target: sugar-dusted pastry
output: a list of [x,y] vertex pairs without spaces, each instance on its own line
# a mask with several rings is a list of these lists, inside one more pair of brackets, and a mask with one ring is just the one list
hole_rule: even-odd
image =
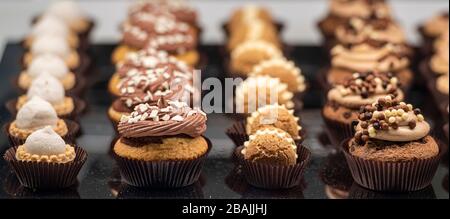
[[75,74],[71,72],[64,61],[58,56],[54,54],[49,53],[45,53],[37,56],[33,59],[27,69],[20,73],[19,77],[18,82],[19,87],[26,90],[31,86],[32,81],[38,77],[42,74],[49,74],[59,80],[63,86],[65,90],[69,90],[73,88],[76,83],[76,79]]
[[23,95],[18,98],[16,107],[18,111],[28,100],[30,100],[32,97],[37,96],[45,100],[51,104],[57,113],[58,116],[68,116],[74,111],[75,107],[74,101],[72,97],[65,96],[65,91],[63,86],[60,81],[56,78],[46,73],[39,76],[32,82],[27,94]]

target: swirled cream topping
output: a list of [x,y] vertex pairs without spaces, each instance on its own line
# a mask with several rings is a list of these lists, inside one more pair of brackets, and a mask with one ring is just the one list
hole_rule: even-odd
[[373,15],[377,15],[379,17],[385,17],[390,16],[390,9],[386,3],[382,0],[369,1],[363,0],[330,0],[330,10],[331,14],[341,17],[347,18],[352,17],[361,17],[365,18],[369,17]]
[[126,106],[130,108],[142,103],[156,104],[162,97],[166,100],[176,100],[189,102],[192,94],[194,94],[194,89],[188,77],[184,74],[175,71],[167,66],[162,68],[150,69],[132,69],[127,73],[128,77],[123,78],[118,85],[120,93],[121,99],[126,105]]
[[349,19],[347,23],[344,25],[339,26],[336,30],[335,35],[338,41],[343,44],[348,45],[359,44],[370,40],[379,42],[383,42],[397,44],[402,44],[406,43],[406,38],[404,33],[400,26],[389,19],[365,19],[354,17],[356,18]]
[[118,130],[121,136],[128,138],[157,137],[164,136],[187,135],[193,137],[197,137],[203,134],[206,129],[206,121],[207,119],[206,114],[199,109],[192,109],[185,102],[171,101],[166,102],[162,100],[155,106],[151,106],[148,104],[143,104],[137,105],[132,113],[128,116],[123,116],[118,126]]
[[402,53],[403,49],[401,46],[388,43],[383,45],[371,45],[367,43],[357,44],[358,45],[348,46],[338,45],[333,48],[331,52],[332,56],[332,67],[342,68],[353,71],[362,72],[376,71],[385,72],[393,72],[409,67],[409,59]]
[[356,128],[355,140],[358,144],[363,145],[371,139],[398,142],[405,142],[418,140],[428,135],[430,128],[429,124],[425,120],[419,108],[414,109],[412,105],[394,100],[392,95],[379,99],[371,105],[362,106],[360,110],[359,122]]
[[423,26],[425,34],[431,37],[438,37],[442,34],[448,29],[449,25],[449,17],[448,12],[447,12],[436,15],[427,21],[425,23]]
[[437,74],[445,74],[449,72],[449,33],[447,28],[447,31],[438,38],[435,42],[435,53],[432,57],[430,61],[430,67],[433,72]]
[[403,101],[404,95],[399,86],[398,79],[389,73],[368,72],[370,73],[355,73],[352,78],[348,80],[343,84],[336,85],[335,87],[328,92],[328,100],[337,103],[342,106],[353,109],[358,109],[362,106],[370,104],[377,101],[379,98],[384,97],[389,94],[391,94],[399,101]]

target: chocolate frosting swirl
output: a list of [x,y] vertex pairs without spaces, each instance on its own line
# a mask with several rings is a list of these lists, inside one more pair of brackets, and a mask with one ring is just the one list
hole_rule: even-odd
[[206,129],[206,115],[201,110],[190,108],[186,103],[174,101],[168,101],[160,100],[157,106],[151,106],[148,104],[141,104],[135,107],[134,111],[128,116],[123,116],[119,124],[118,129],[120,135],[126,138],[137,138],[154,137],[169,136],[186,135],[192,137],[197,137],[203,134]]
[[187,23],[192,26],[197,26],[197,14],[195,10],[188,5],[185,1],[181,1],[177,0],[178,1],[170,0],[171,1],[163,0],[159,0],[157,1],[153,1],[139,2],[133,5],[129,10],[129,14],[133,14],[141,12],[154,13],[161,13],[161,12],[170,14],[175,17],[176,20]]
[[147,48],[149,49],[142,50],[128,54],[123,62],[118,64],[116,73],[122,78],[129,76],[133,73],[133,69],[145,70],[146,69],[153,69],[167,67],[173,69],[176,74],[183,74],[190,80],[192,80],[193,74],[193,69],[184,62],[180,61],[173,57],[169,56],[167,52],[159,50],[152,48]]
[[389,43],[381,45],[372,45],[368,43],[359,44],[350,46],[338,45],[333,48],[331,52],[332,56],[332,66],[334,67],[346,69],[351,71],[364,72],[374,71],[385,72],[393,72],[407,68],[409,65],[409,60],[401,47]]
[[188,79],[184,74],[179,74],[169,67],[163,67],[165,68],[148,69],[144,70],[134,69],[129,73],[128,77],[122,79],[119,84],[120,96],[121,102],[122,100],[129,109],[141,103],[149,103],[152,105],[156,104],[159,100],[163,98],[167,100],[176,100],[190,102],[195,90]]

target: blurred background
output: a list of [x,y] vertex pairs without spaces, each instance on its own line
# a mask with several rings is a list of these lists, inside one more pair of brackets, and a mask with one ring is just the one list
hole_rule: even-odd
[[[275,17],[287,26],[282,36],[287,43],[298,44],[318,44],[321,39],[316,27],[317,22],[327,11],[328,0],[215,0],[190,0],[191,4],[199,11],[201,23],[204,29],[202,39],[204,43],[222,43],[223,35],[221,25],[230,15],[233,9],[240,5],[252,3],[264,5],[269,8]],[[53,0],[0,0],[0,56],[3,51],[3,47],[6,42],[18,40],[29,30],[31,19],[46,8]],[[83,9],[96,20],[96,27],[91,39],[95,43],[113,43],[119,39],[118,24],[124,20],[128,6],[134,1],[130,0],[77,0]],[[407,32],[409,40],[413,43],[419,43],[419,38],[416,30],[418,24],[436,13],[449,10],[449,0],[389,0],[394,13]]]

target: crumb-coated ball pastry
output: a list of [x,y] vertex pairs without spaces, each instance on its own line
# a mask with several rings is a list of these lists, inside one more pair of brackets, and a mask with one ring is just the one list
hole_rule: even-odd
[[294,141],[288,133],[282,130],[277,128],[272,127],[268,128],[260,129],[253,134],[249,136],[249,141],[244,143],[244,149],[240,152],[244,155],[244,159],[257,163],[273,165],[281,165],[285,166],[294,165],[297,163],[297,147]]
[[89,33],[89,32],[92,27],[92,22],[91,18],[87,16],[81,7],[75,1],[69,0],[64,0],[62,1],[58,1],[54,2],[50,5],[45,13],[50,14],[55,16],[66,23],[70,28],[74,32],[78,34],[85,34]]
[[356,72],[366,72],[375,71],[383,73],[392,73],[397,77],[403,88],[411,86],[413,75],[409,67],[410,65],[409,57],[404,53],[403,47],[389,43],[378,44],[368,43],[363,43],[350,46],[338,45],[333,48],[331,52],[332,56],[331,63],[331,67],[327,74],[327,82],[332,85],[337,84],[342,84]]
[[69,44],[65,38],[61,36],[55,35],[45,34],[36,37],[33,42],[29,50],[24,54],[23,61],[24,66],[28,67],[35,58],[40,55],[50,53],[58,56],[65,61],[66,65],[71,69],[76,69],[80,64],[80,56],[75,48],[70,48]]
[[52,76],[47,73],[43,73],[35,79],[34,79],[31,85],[26,94],[18,97],[16,108],[18,110],[29,100],[33,97],[37,96],[43,99],[51,104],[55,110],[58,116],[67,116],[71,114],[74,110],[75,106],[73,98],[65,95],[65,91],[63,86],[60,81],[56,78]]
[[326,39],[334,38],[334,34],[337,27],[341,26],[351,18],[357,17],[362,18],[368,18],[372,17],[379,18],[384,18],[392,16],[389,7],[384,0],[367,1],[365,0],[329,0],[329,11],[328,15],[319,22],[319,27],[322,33]]
[[354,138],[349,143],[349,150],[352,155],[370,160],[387,161],[406,161],[426,159],[432,157],[437,156],[439,152],[439,148],[433,137],[429,136],[430,126],[424,119],[420,109],[414,107],[410,104],[393,100],[391,96],[380,98],[375,102],[364,109],[359,116],[359,121]]
[[174,101],[160,101],[158,105],[154,106],[147,104],[143,104],[136,106],[133,112],[128,116],[124,116],[121,120],[118,126],[118,130],[121,137],[114,146],[114,151],[118,156],[136,160],[146,161],[167,160],[190,160],[198,158],[207,152],[208,148],[207,142],[201,135],[206,131],[206,115],[200,110],[190,108],[186,103]]
[[169,101],[183,101],[190,104],[193,100],[195,94],[194,89],[189,78],[184,74],[177,72],[173,69],[168,67],[160,67],[162,68],[148,69],[131,69],[134,73],[129,76],[122,79],[118,85],[120,93],[119,98],[115,100],[109,109],[108,114],[112,121],[119,122],[121,117],[124,115],[128,115],[133,111],[134,107],[140,104],[147,103],[151,105],[155,105],[162,99]]
[[258,110],[254,112],[247,118],[246,123],[246,131],[247,135],[251,135],[255,133],[261,129],[273,127],[280,129],[286,132],[295,140],[301,139],[300,132],[302,128],[299,124],[299,118],[295,116],[293,110],[289,110],[283,105],[279,105],[275,104],[273,105],[269,105],[258,108]]
[[251,113],[255,111],[260,107],[273,104],[285,105],[288,109],[292,109],[295,106],[292,100],[293,96],[293,93],[287,90],[287,85],[283,83],[277,78],[273,78],[269,76],[256,76],[254,77],[249,77],[239,85],[236,89],[236,95],[235,99],[236,111],[242,113]]
[[29,34],[25,38],[23,44],[25,48],[30,49],[35,39],[40,36],[45,35],[55,35],[66,39],[71,48],[78,48],[80,44],[80,41],[77,35],[66,25],[64,21],[53,15],[49,14],[45,14],[36,21],[33,25]]
[[27,69],[20,73],[18,81],[18,86],[22,89],[27,90],[31,85],[32,81],[38,77],[42,74],[47,73],[56,78],[60,81],[66,91],[71,89],[75,86],[76,82],[76,78],[74,73],[70,72],[70,70],[67,66],[65,62],[58,56],[54,54],[48,53],[36,56],[31,62]]
[[38,96],[34,96],[27,102],[22,106],[18,112],[14,121],[9,125],[8,134],[16,138],[24,140],[32,133],[37,130],[43,128],[47,126],[51,127],[57,134],[63,137],[68,133],[68,128],[64,120],[58,118],[57,114],[52,105]]
[[252,71],[254,67],[262,61],[271,59],[279,57],[282,57],[282,53],[277,47],[270,43],[263,41],[260,40],[256,41],[247,41],[241,44],[237,47],[231,52],[230,69],[233,74],[248,75]]
[[111,78],[108,85],[108,88],[111,93],[116,96],[119,96],[120,94],[119,84],[122,79],[128,77],[133,76],[137,71],[149,69],[153,69],[167,67],[172,68],[175,74],[180,77],[180,76],[184,77],[188,80],[192,80],[193,76],[193,69],[184,62],[177,59],[175,57],[169,56],[167,52],[150,48],[149,49],[141,50],[137,52],[133,52],[128,54],[125,59],[121,62],[117,63],[116,67],[116,71]]
[[268,60],[262,61],[258,64],[254,66],[253,70],[251,71],[250,76],[256,76],[267,75],[272,77],[279,78],[281,82],[286,84],[288,87],[287,89],[291,92],[295,93],[298,92],[305,92],[306,86],[305,79],[301,72],[300,68],[296,66],[294,62],[280,57],[270,59]]
[[28,136],[24,144],[18,147],[16,153],[16,159],[20,161],[42,162],[53,163],[66,163],[70,162],[74,160],[76,156],[75,149],[64,141],[54,130],[51,126],[46,126],[43,128],[35,131]]

